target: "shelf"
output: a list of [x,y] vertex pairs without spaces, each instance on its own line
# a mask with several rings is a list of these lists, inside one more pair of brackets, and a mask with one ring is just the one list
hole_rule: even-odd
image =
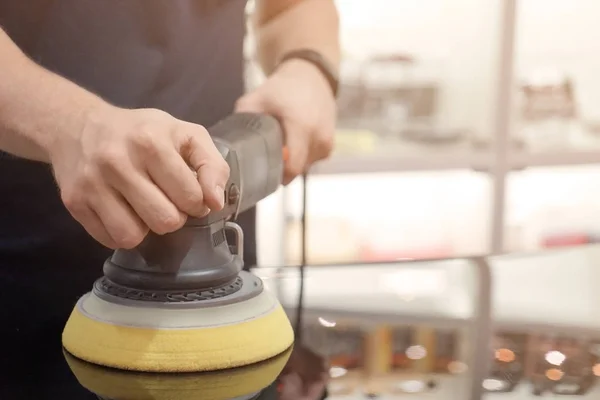
[[360,128],[358,122],[353,129],[339,129],[336,134],[336,152],[328,159],[316,164],[311,171],[312,174],[338,174],[410,171],[461,169],[485,169],[491,160],[489,153],[484,150],[474,149],[467,139],[458,140],[452,143],[433,142],[405,139],[398,135],[387,135],[379,134],[373,129]]
[[[329,159],[318,163],[309,171],[313,175],[332,175],[343,174],[436,171],[463,169],[469,169],[480,172],[489,172],[493,160],[490,152],[479,150],[460,149],[450,148],[448,152],[444,147],[432,150],[424,146],[415,146],[416,150],[400,152],[393,154],[389,152],[376,152],[365,154],[335,154]],[[572,151],[553,151],[545,152],[513,151],[509,161],[509,169],[514,170],[520,170],[533,167],[565,166],[589,165],[600,164],[600,150],[574,150]]]
[[[476,287],[477,271],[472,261],[464,259],[330,266],[310,266],[305,269],[304,309],[312,316],[350,318],[359,319],[369,323],[385,320],[427,323],[433,325],[460,324],[471,320],[475,317],[478,292]],[[506,329],[537,333],[585,335],[589,337],[600,337],[600,292],[597,287],[600,280],[600,244],[575,248],[551,250],[537,253],[490,257],[488,261],[492,272],[492,311],[495,329]],[[294,311],[298,305],[299,279],[297,268],[257,268],[255,273],[265,280],[265,285],[278,294],[284,307]]]
[[521,151],[513,153],[510,160],[511,169],[516,170],[532,167],[566,166],[587,165],[600,164],[600,149],[596,150],[585,150],[534,152]]
[[413,171],[428,171],[462,169],[484,170],[488,168],[490,155],[486,153],[474,153],[464,150],[445,152],[446,151],[414,153],[409,155],[376,153],[365,155],[335,155],[328,160],[318,163],[309,172],[314,175],[327,175],[361,173],[379,173]]
[[[417,321],[438,326],[460,325],[470,321],[474,321],[478,303],[476,284],[478,268],[473,261],[465,259],[452,260],[374,264],[363,265],[315,266],[306,267],[303,308],[308,316],[328,319],[341,318],[350,318],[359,323],[367,323],[387,321],[391,323],[412,323]],[[294,313],[298,306],[299,286],[299,272],[297,268],[258,268],[253,271],[262,279],[268,289],[278,294],[283,307]]]
[[493,314],[496,329],[510,329],[550,333],[554,335],[559,334],[584,334],[600,337],[600,293],[597,288],[600,276],[600,246],[591,245],[574,248],[550,250],[536,253],[490,257],[489,262],[492,271],[493,293]]

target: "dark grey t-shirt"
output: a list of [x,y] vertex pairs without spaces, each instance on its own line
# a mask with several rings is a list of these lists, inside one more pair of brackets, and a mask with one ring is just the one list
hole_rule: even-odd
[[[127,108],[150,107],[162,109],[181,119],[209,126],[230,113],[236,100],[243,92],[243,41],[245,26],[245,0],[0,0],[0,24],[16,44],[41,65],[98,94],[113,104]],[[24,160],[0,152],[0,304],[14,304],[0,308],[1,330],[7,328],[6,319],[17,318],[25,307],[31,314],[24,323],[42,323],[52,306],[60,319],[66,317],[75,297],[89,289],[94,278],[101,274],[102,263],[109,252],[93,241],[64,208],[48,165]],[[15,296],[19,297],[20,309],[16,307]],[[253,219],[251,214],[244,219]]]
[[[243,45],[245,0],[27,0],[27,1],[0,1],[0,24],[13,40],[32,58],[45,67],[98,94],[113,104],[128,108],[152,107],[162,109],[181,119],[209,126],[231,112],[234,102],[243,93]],[[37,246],[54,246],[56,241],[74,240],[82,232],[67,215],[59,200],[55,185],[47,166],[20,160],[7,160],[5,155],[0,163],[0,256],[26,248],[29,254]]]

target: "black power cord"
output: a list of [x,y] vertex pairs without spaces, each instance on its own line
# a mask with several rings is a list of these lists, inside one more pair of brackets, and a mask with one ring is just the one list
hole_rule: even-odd
[[300,240],[301,248],[301,260],[299,268],[299,292],[297,305],[295,331],[296,342],[301,345],[302,341],[303,312],[304,306],[304,291],[305,267],[307,263],[307,232],[306,225],[307,217],[306,213],[307,197],[307,175],[305,172],[302,176],[302,195],[301,218],[300,220],[301,224],[301,236]]

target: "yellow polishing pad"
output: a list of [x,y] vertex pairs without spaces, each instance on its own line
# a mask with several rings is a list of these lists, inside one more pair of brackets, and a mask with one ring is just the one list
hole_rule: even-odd
[[256,393],[273,383],[284,367],[291,353],[291,348],[280,355],[259,363],[226,371],[209,372],[190,374],[163,374],[123,371],[101,367],[79,360],[65,352],[65,357],[74,375],[82,386],[93,393],[103,398],[135,400],[169,400],[173,399],[184,400],[191,399],[222,400],[240,397]]
[[91,293],[86,294],[78,301],[63,331],[63,347],[77,358],[99,365],[125,370],[149,372],[189,372],[222,370],[247,365],[266,360],[284,352],[293,344],[294,334],[288,318],[277,299],[266,289],[259,294],[247,300],[218,306],[189,309],[170,309],[146,306],[142,307],[109,302]]

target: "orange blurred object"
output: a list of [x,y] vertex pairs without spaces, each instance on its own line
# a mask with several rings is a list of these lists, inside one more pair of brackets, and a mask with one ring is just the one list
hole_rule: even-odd
[[515,360],[515,355],[513,351],[509,349],[503,348],[496,350],[495,355],[496,359],[499,361],[507,363],[512,362]]
[[548,369],[545,374],[545,375],[549,380],[554,381],[558,381],[563,378],[564,372],[559,369],[555,368],[551,368],[553,369]]
[[289,158],[289,151],[287,147],[283,147],[282,154],[282,158],[284,162],[287,162]]

